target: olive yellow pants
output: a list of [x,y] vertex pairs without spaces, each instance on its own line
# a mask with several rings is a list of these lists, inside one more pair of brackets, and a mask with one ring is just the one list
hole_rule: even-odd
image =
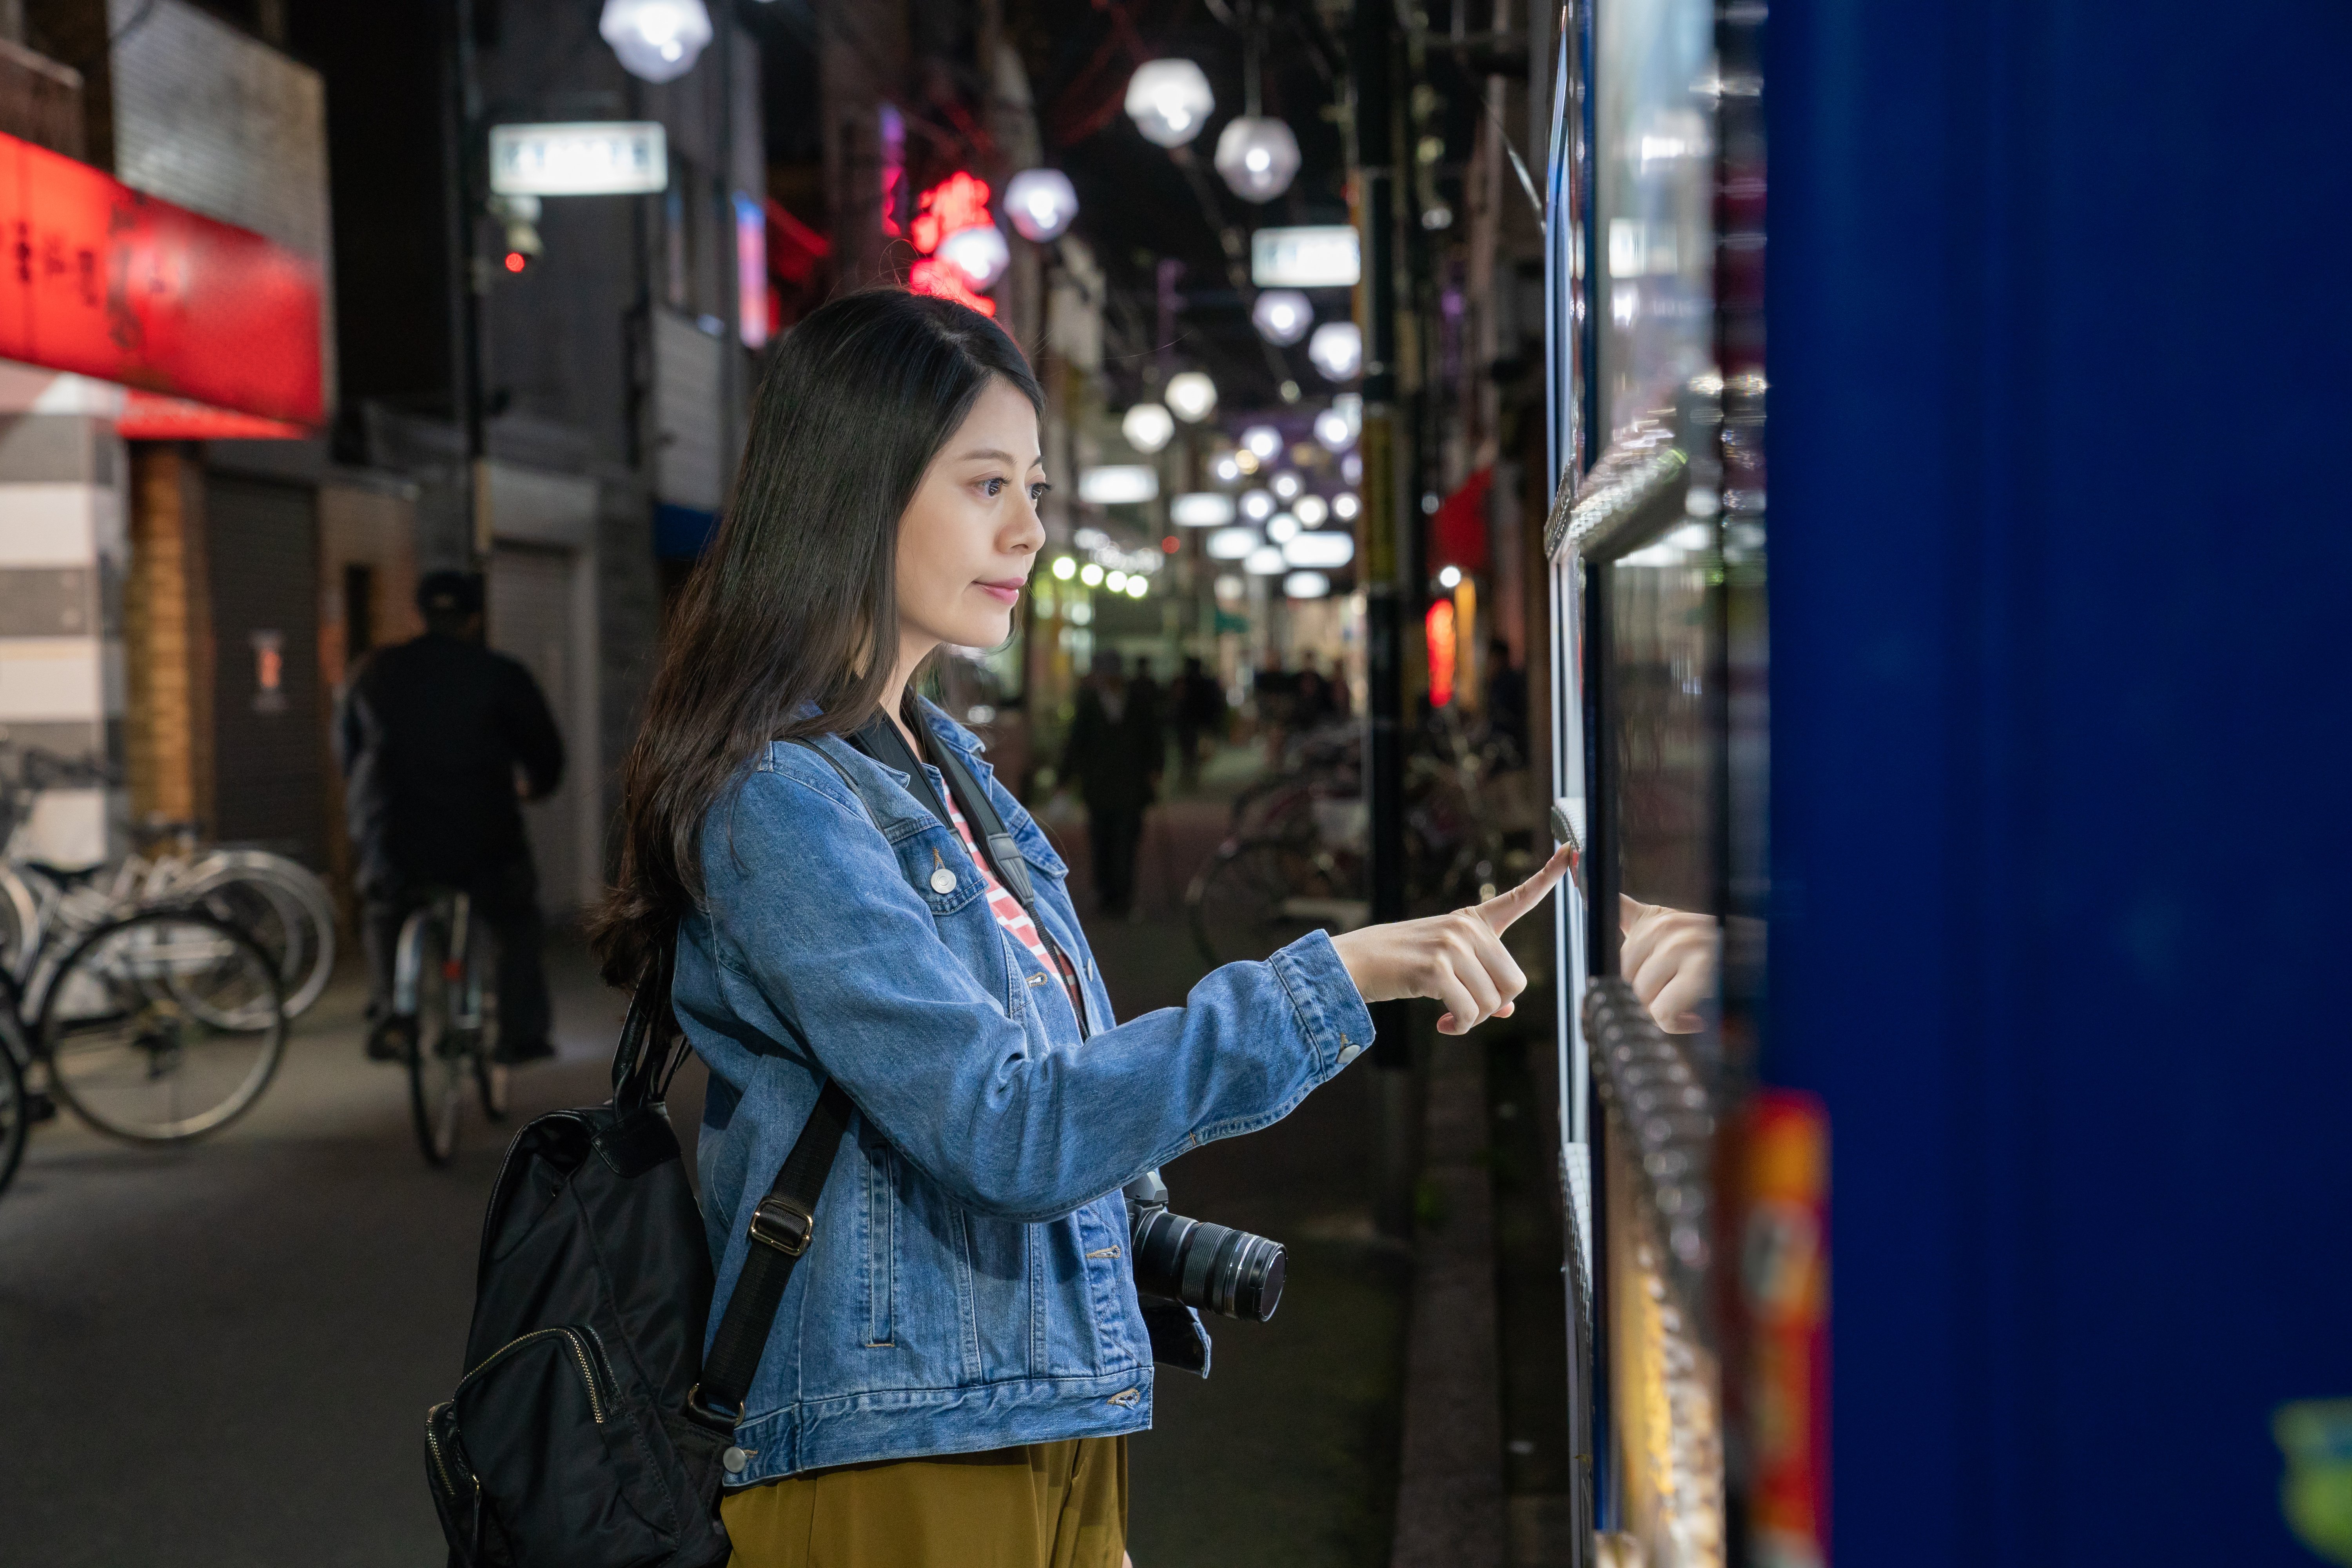
[[1121,1568],[1129,1502],[1126,1438],[1121,1436],[1073,1439],[970,1454],[847,1466],[806,1473],[727,1494],[720,1512],[734,1547],[730,1568]]

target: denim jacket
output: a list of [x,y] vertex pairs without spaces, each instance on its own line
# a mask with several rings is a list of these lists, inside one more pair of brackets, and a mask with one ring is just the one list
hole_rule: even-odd
[[[1268,1126],[1362,1052],[1373,1027],[1328,938],[1313,932],[1264,962],[1227,964],[1200,981],[1185,1004],[1118,1025],[1066,888],[1066,866],[982,760],[977,739],[926,704],[931,732],[965,754],[1030,866],[1041,925],[1076,967],[1091,1033],[1083,1037],[1066,989],[997,924],[963,841],[905,787],[910,781],[836,739],[771,745],[709,813],[701,839],[705,899],[680,930],[674,993],[677,1018],[711,1072],[698,1154],[703,1202],[718,1277],[714,1330],[745,1259],[749,1219],[831,1076],[857,1110],[824,1190],[813,1243],[790,1280],[738,1432],[751,1462],[730,1484],[750,1484],[817,1468],[1138,1431],[1150,1425],[1152,1359],[1129,1258],[1123,1184],[1202,1143]],[[877,823],[833,763],[891,807]]]

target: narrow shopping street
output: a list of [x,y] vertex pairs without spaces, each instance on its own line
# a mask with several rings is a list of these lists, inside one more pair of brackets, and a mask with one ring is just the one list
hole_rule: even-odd
[[[362,1059],[358,974],[352,966],[301,1027],[279,1077],[249,1117],[213,1141],[168,1152],[124,1147],[65,1120],[41,1127],[0,1211],[0,1505],[11,1563],[204,1568],[216,1564],[425,1565],[444,1555],[422,1474],[422,1415],[458,1375],[481,1211],[508,1136],[476,1121],[452,1169],[428,1171],[413,1141],[401,1073]],[[1133,1552],[1139,1568],[1261,1563],[1349,1568],[1388,1561],[1405,1279],[1403,1251],[1373,1237],[1370,1203],[1371,1078],[1348,1075],[1266,1133],[1204,1148],[1166,1173],[1180,1210],[1281,1238],[1290,1248],[1289,1287],[1272,1323],[1217,1322],[1213,1378],[1161,1377],[1155,1430],[1132,1445]],[[1178,1002],[1202,968],[1181,921],[1181,879],[1223,830],[1223,804],[1199,799],[1155,808],[1144,845],[1139,921],[1097,925],[1093,940],[1123,1016]],[[542,1110],[601,1100],[620,1004],[596,983],[576,938],[551,943],[561,1059],[519,1076],[513,1124]],[[700,1079],[689,1066],[671,1097],[683,1132],[698,1114]],[[1068,844],[1086,908],[1083,838]]]

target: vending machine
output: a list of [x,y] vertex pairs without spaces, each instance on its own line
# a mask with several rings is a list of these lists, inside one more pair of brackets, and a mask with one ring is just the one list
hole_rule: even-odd
[[1573,889],[1559,901],[1559,1107],[1571,1289],[1570,1413],[1580,1471],[1576,1550],[1591,1563],[1703,1568],[1736,1562],[1796,1568],[1822,1562],[1825,1131],[1815,1105],[1759,1089],[1766,937],[1767,608],[1762,297],[1761,6],[1685,0],[1578,0],[1565,10],[1547,190],[1549,372],[1553,497],[1545,534],[1551,590],[1553,833],[1579,849]]

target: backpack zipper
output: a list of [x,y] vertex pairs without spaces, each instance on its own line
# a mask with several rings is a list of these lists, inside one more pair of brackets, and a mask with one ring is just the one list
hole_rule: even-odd
[[[428,1411],[426,1437],[429,1450],[436,1468],[445,1489],[454,1500],[460,1496],[451,1478],[435,1429],[436,1417],[451,1407],[455,1401],[446,1401]],[[476,1486],[478,1492],[478,1481]]]
[[571,1350],[585,1385],[595,1425],[604,1425],[605,1418],[604,1408],[597,1384],[586,1339],[582,1331],[564,1327],[540,1330],[522,1335],[502,1346],[466,1375],[457,1385],[459,1391],[510,1352],[531,1342],[551,1335],[562,1336]]

